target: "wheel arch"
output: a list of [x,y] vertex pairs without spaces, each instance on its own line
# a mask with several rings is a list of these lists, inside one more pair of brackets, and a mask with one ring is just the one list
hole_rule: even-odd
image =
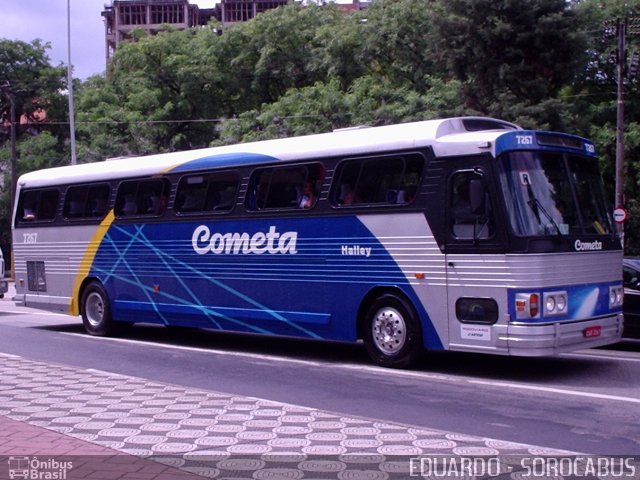
[[85,289],[87,288],[87,286],[94,282],[100,284],[104,288],[102,281],[98,277],[92,276],[86,276],[82,281],[78,289],[74,299],[74,302],[76,306],[77,312],[73,312],[77,315],[81,315],[83,306],[81,301],[83,297]]

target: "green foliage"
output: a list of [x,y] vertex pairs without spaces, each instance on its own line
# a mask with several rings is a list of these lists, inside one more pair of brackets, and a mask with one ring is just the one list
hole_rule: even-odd
[[556,96],[559,90],[573,78],[577,69],[584,64],[582,54],[586,48],[586,40],[572,10],[567,10],[565,0],[540,0],[536,1],[506,0],[497,2],[493,0],[449,0],[441,2],[441,14],[434,19],[434,56],[441,69],[445,70],[464,85],[464,104],[473,109],[496,117],[508,117],[509,110],[516,106],[518,110],[530,110],[517,116],[531,117],[534,125],[553,124],[555,118],[546,116],[546,110],[535,108],[538,104]]
[[3,176],[2,188],[0,192],[0,246],[8,257],[10,251],[11,183],[11,145],[10,140],[11,104],[13,103],[15,111],[17,146],[16,174],[20,174],[35,169],[62,164],[68,157],[66,144],[69,131],[63,123],[67,121],[66,98],[60,93],[65,86],[65,68],[51,66],[46,52],[50,47],[39,40],[35,40],[30,43],[5,39],[0,39],[0,124],[7,127],[0,129],[0,170]]
[[440,13],[435,1],[432,8],[425,8],[425,0],[406,0],[393,2],[377,2],[365,13],[367,17],[365,36],[367,70],[375,72],[394,85],[405,86],[422,94],[429,90],[429,84],[424,80],[437,73],[433,64],[433,19]]
[[[524,127],[566,131],[592,138],[596,143],[609,193],[612,199],[616,140],[616,71],[610,57],[616,41],[603,35],[603,21],[640,15],[640,0],[427,0],[377,0],[365,11],[346,14],[335,5],[289,5],[260,14],[252,21],[224,27],[215,24],[186,31],[166,30],[155,36],[134,32],[135,42],[120,44],[104,76],[91,77],[76,88],[76,104],[78,149],[80,162],[98,161],[108,157],[178,150],[320,132],[359,124],[378,125],[457,115],[489,115],[518,123]],[[45,106],[52,119],[64,118],[63,76],[59,67],[49,66],[45,44],[0,41],[0,85],[7,81],[1,75],[18,75],[24,85],[36,87],[20,98],[20,111],[32,116],[38,106]],[[640,80],[629,77],[625,81],[625,121],[626,192],[633,223],[640,212]],[[47,127],[48,134],[38,141],[20,141],[21,169],[58,164],[64,158],[66,126]],[[627,253],[640,254],[640,220],[627,227]],[[0,164],[8,159],[6,137],[0,131]],[[628,52],[640,51],[640,37],[628,36]],[[7,118],[6,96],[0,97],[1,112]]]
[[46,50],[50,48],[49,44],[44,44],[38,39],[30,43],[0,39],[0,88],[2,92],[0,99],[0,112],[3,119],[9,119],[10,104],[8,96],[12,96],[15,100],[17,119],[24,115],[32,122],[38,122],[37,111],[46,108],[53,116],[60,103],[59,91],[63,88],[65,72],[63,68],[50,66]]
[[[617,19],[640,16],[640,0],[613,0],[605,2],[593,0],[574,2],[573,8],[578,16],[582,17],[585,29],[591,36],[588,54],[588,61],[583,69],[578,70],[574,85],[566,90],[573,95],[566,97],[567,108],[578,133],[593,139],[596,144],[609,196],[613,201],[615,180],[616,136],[616,116],[617,108],[616,97],[617,77],[615,55],[617,45],[615,36],[615,23]],[[624,145],[625,204],[630,213],[630,219],[625,225],[625,254],[640,257],[640,144],[639,140],[640,106],[640,78],[625,76],[624,81],[625,86],[624,99],[625,126]],[[640,36],[631,33],[626,36],[629,59],[634,51],[640,51]],[[609,35],[605,35],[604,22],[614,28]]]
[[[192,121],[209,118],[210,114],[218,115],[221,111],[219,97],[216,87],[219,83],[218,76],[208,63],[207,50],[209,41],[218,39],[212,29],[178,31],[167,30],[155,36],[140,35],[137,42],[123,44],[116,52],[109,67],[106,80],[102,85],[106,90],[104,98],[91,98],[94,93],[90,89],[81,92],[79,102],[88,106],[86,113],[96,121],[101,117],[110,122],[117,121],[121,124],[111,124],[109,128],[118,132],[118,149],[120,154],[136,154],[192,148],[206,144],[213,134],[212,123]],[[90,150],[101,151],[101,145],[90,146]]]

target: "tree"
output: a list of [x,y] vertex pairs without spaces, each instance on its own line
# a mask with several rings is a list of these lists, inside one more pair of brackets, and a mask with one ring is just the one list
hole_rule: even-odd
[[420,94],[426,93],[431,86],[427,80],[429,76],[439,76],[433,61],[433,48],[431,35],[435,18],[439,11],[436,2],[426,2],[422,0],[376,1],[365,11],[353,17],[361,23],[361,47],[363,51],[361,56],[366,68],[364,75],[378,74],[385,82],[398,87],[405,87]]
[[[213,127],[206,120],[217,117],[221,112],[220,96],[216,89],[219,84],[217,71],[211,69],[207,54],[210,42],[215,42],[218,36],[210,29],[193,29],[181,31],[168,30],[151,37],[139,32],[137,41],[122,44],[115,53],[108,69],[106,83],[94,83],[93,87],[105,87],[104,95],[95,95],[91,88],[86,90],[80,102],[87,102],[87,114],[95,119],[119,117],[129,136],[124,142],[128,153],[135,154],[193,148],[207,145],[213,135]],[[111,112],[104,109],[111,105]]]
[[14,97],[16,109],[16,118],[26,117],[31,124],[37,124],[40,120],[36,113],[45,109],[49,117],[57,118],[60,113],[58,109],[62,105],[60,92],[64,87],[65,70],[61,67],[51,67],[46,51],[50,46],[37,39],[30,43],[0,39],[0,89],[2,93],[0,97],[0,113],[5,121],[9,119],[10,97]]
[[[596,143],[609,195],[612,200],[615,181],[616,136],[617,121],[616,117],[617,105],[616,91],[618,82],[616,56],[617,42],[615,26],[618,19],[640,17],[640,0],[614,0],[607,2],[595,0],[584,0],[574,3],[572,8],[583,20],[585,30],[592,33],[588,52],[588,61],[573,85],[566,87],[567,96],[566,100],[571,106],[572,118],[577,132],[593,139]],[[625,182],[624,189],[627,207],[631,214],[629,222],[625,225],[625,254],[636,256],[640,254],[640,79],[628,69],[624,77],[625,103],[624,134]],[[640,37],[627,35],[627,56],[630,61],[635,52],[640,53]]]
[[226,111],[227,115],[234,115],[246,110],[258,108],[263,104],[273,103],[286,94],[287,90],[307,87],[327,79],[326,65],[317,61],[325,47],[323,36],[318,33],[322,30],[343,24],[343,18],[335,5],[308,5],[292,4],[262,13],[251,21],[235,25],[228,28],[215,46],[215,66],[223,75],[228,101]]
[[[55,125],[56,121],[67,120],[67,115],[64,109],[64,98],[61,92],[64,88],[65,69],[51,66],[46,51],[50,47],[37,39],[30,43],[0,39],[0,126],[0,170],[5,174],[0,201],[0,243],[8,257],[10,243],[11,191],[12,180],[17,178],[17,174],[27,171],[45,158],[49,165],[57,165],[64,161],[65,143],[67,136],[63,131],[63,125]],[[16,164],[12,166],[10,138],[11,129],[3,126],[11,124],[11,109],[12,103],[15,109],[15,130],[19,155]],[[32,163],[24,160],[21,156],[30,145],[42,141],[37,135],[47,130],[46,148],[33,150],[32,154],[40,157]],[[12,176],[13,167],[16,170]]]
[[440,14],[434,17],[431,52],[439,67],[464,84],[464,105],[481,113],[507,118],[520,123],[520,118],[506,115],[505,107],[513,110],[514,105],[521,104],[520,110],[530,107],[535,109],[527,115],[535,122],[529,126],[557,126],[558,111],[535,110],[536,105],[556,97],[563,86],[570,82],[583,63],[586,42],[577,17],[564,0],[506,0],[498,2],[491,0],[442,0],[438,2]]

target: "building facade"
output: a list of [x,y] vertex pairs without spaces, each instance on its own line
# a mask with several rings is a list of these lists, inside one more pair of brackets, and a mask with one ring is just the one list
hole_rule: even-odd
[[[290,0],[221,0],[215,8],[207,9],[201,9],[196,5],[191,5],[188,0],[112,0],[111,5],[106,5],[103,14],[105,26],[106,58],[108,62],[120,42],[132,39],[131,32],[137,29],[141,29],[152,35],[160,31],[167,24],[176,29],[183,29],[206,25],[212,20],[220,22],[223,26],[250,20],[258,14],[287,4]],[[340,8],[346,11],[357,10],[364,8],[368,2],[361,0],[352,0],[352,4],[339,4]]]
[[222,0],[219,5],[220,9],[220,20],[224,25],[229,24],[247,21],[253,18],[258,14],[277,7],[288,4],[288,0]]
[[197,5],[191,5],[188,0],[113,0],[111,5],[106,5],[102,14],[105,26],[106,59],[109,60],[120,42],[130,40],[132,30],[141,29],[152,35],[160,31],[167,24],[176,29],[184,29],[200,25],[205,25],[212,19],[220,19],[219,8],[209,9],[199,9]]

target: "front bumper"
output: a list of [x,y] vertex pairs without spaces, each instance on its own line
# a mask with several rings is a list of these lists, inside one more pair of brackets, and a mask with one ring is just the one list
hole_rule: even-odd
[[[514,322],[507,326],[506,332],[499,336],[500,346],[508,348],[508,354],[522,356],[540,356],[553,355],[573,350],[596,347],[616,343],[621,339],[623,328],[623,313],[613,315],[585,321],[569,322],[559,322],[533,325]],[[591,337],[585,336],[585,331],[591,331],[599,327],[600,335]]]

